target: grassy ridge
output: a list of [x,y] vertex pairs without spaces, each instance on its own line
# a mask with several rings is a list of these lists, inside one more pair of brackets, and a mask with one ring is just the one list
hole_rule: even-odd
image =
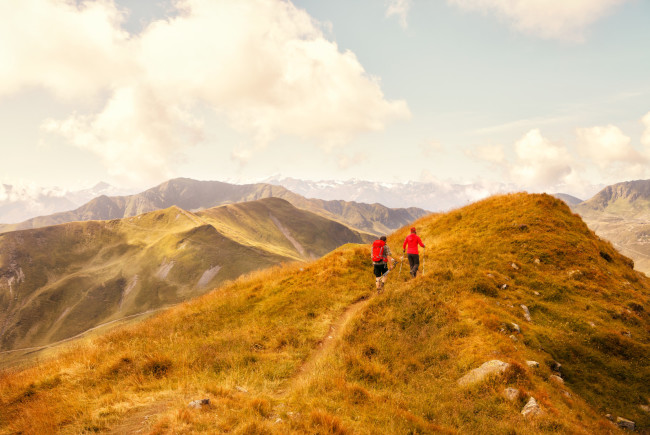
[[[423,257],[425,274],[411,281],[394,269],[384,294],[374,295],[368,245],[348,245],[309,265],[285,266],[243,277],[206,296],[166,312],[143,324],[113,332],[23,372],[6,372],[0,376],[0,432],[44,433],[147,430],[152,433],[232,432],[237,433],[611,433],[616,429],[602,416],[607,412],[635,420],[642,429],[650,427],[650,419],[638,406],[647,404],[650,379],[648,302],[650,295],[648,279],[631,268],[630,261],[597,237],[563,203],[548,196],[519,194],[492,198],[447,214],[428,217],[415,223],[428,248]],[[468,388],[460,388],[456,381],[470,370],[493,358],[513,364],[504,375]],[[519,413],[527,395],[535,397],[545,412],[539,419],[525,419]],[[515,402],[506,401],[502,393],[504,387],[516,387],[523,393]],[[212,404],[201,410],[187,409],[188,401],[206,397]],[[564,384],[550,380],[552,362],[559,361]],[[398,253],[406,228],[389,237],[389,245]],[[525,322],[520,304],[529,306],[533,322]],[[539,361],[540,369],[527,367],[526,360]],[[514,332],[511,321],[521,325],[521,333]]]

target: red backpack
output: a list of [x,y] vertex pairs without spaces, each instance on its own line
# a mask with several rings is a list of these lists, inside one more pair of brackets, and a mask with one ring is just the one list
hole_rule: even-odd
[[372,249],[372,261],[377,263],[382,262],[387,262],[388,260],[384,253],[384,246],[386,245],[385,241],[381,240],[377,240],[373,242]]

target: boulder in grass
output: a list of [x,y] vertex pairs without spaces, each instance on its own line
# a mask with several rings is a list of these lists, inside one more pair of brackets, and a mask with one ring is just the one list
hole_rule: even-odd
[[521,413],[524,417],[533,417],[538,415],[542,413],[541,407],[539,405],[536,400],[535,400],[532,396],[522,410]]
[[531,322],[532,320],[530,313],[530,312],[527,306],[522,304],[521,307],[524,312],[524,317],[526,321]]
[[635,422],[624,418],[622,417],[617,417],[616,422],[617,426],[623,429],[634,431],[635,429]]
[[536,361],[528,360],[530,361],[526,361],[526,363],[529,367],[534,368],[538,368],[540,364]]
[[479,367],[470,371],[457,381],[460,386],[467,386],[479,382],[492,375],[502,374],[511,364],[498,360],[492,360],[487,362],[486,362]]
[[196,409],[200,409],[204,406],[208,406],[210,404],[210,400],[208,399],[200,399],[202,400],[197,400],[193,401],[188,404],[188,407]]
[[514,402],[519,397],[520,393],[519,389],[509,387],[511,388],[506,388],[504,391],[504,395],[509,401]]

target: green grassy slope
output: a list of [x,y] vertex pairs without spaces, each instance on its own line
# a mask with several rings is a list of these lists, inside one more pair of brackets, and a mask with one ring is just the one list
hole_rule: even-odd
[[277,198],[268,198],[253,202],[221,206],[195,213],[229,238],[240,243],[271,250],[279,254],[300,259],[315,259],[346,243],[355,242],[369,242],[375,239],[372,235],[355,231],[337,222],[306,211],[297,211],[295,207],[285,200]]
[[41,346],[71,337],[100,324],[179,302],[204,293],[217,284],[257,269],[284,262],[316,258],[347,242],[361,242],[369,238],[338,223],[296,208],[284,200],[272,198],[264,200],[206,210],[197,215],[175,207],[120,220],[81,222],[0,235],[0,337],[0,350]]
[[34,218],[18,224],[0,224],[0,232],[28,229],[76,221],[117,219],[175,206],[191,211],[210,208],[220,205],[243,202],[272,197],[277,197],[285,199],[297,207],[343,223],[348,226],[375,234],[386,233],[428,213],[424,210],[416,208],[400,209],[391,209],[379,204],[366,204],[343,201],[327,201],[305,198],[282,187],[262,183],[245,185],[236,185],[214,181],[200,181],[182,178],[170,180],[139,194],[119,197],[100,196],[75,210]]
[[[648,306],[650,291],[649,279],[630,268],[630,261],[597,237],[561,202],[547,195],[517,194],[492,198],[447,214],[428,217],[415,223],[428,247],[423,256],[424,274],[411,281],[394,269],[383,295],[374,295],[368,245],[348,245],[309,265],[278,267],[242,278],[196,300],[177,307],[135,327],[122,329],[78,346],[31,369],[0,374],[0,433],[77,433],[101,431],[159,433],[356,433],[365,434],[388,433],[616,433],[616,427],[603,417],[606,412],[634,420],[642,431],[650,429],[650,418],[639,406],[648,404],[650,379]],[[461,388],[456,380],[487,361],[498,359],[512,364],[503,375]],[[527,397],[535,397],[544,413],[532,419],[519,414]],[[396,252],[407,233],[406,227],[389,237],[389,244]],[[200,409],[187,408],[189,401],[210,398],[210,405]],[[561,363],[562,382],[551,379],[553,362]],[[502,393],[506,387],[519,389],[519,396],[510,402]],[[520,304],[528,305],[533,321],[525,321]],[[540,368],[528,367],[527,360],[540,362]]]

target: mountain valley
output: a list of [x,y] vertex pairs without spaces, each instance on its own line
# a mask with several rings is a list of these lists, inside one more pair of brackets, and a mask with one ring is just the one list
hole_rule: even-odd
[[192,213],[175,206],[129,218],[101,221],[76,222],[36,229],[0,234],[0,351],[48,346],[108,322],[147,313],[203,294],[219,284],[255,270],[278,264],[315,259],[346,243],[361,243],[370,241],[373,236],[350,229],[339,223],[297,208],[279,198],[266,199],[218,207]]

